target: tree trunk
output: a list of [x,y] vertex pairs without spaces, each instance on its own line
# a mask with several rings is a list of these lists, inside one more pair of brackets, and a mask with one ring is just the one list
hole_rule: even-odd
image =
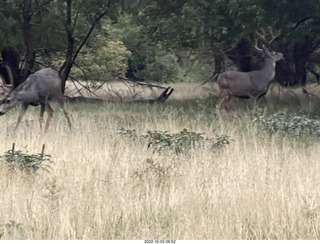
[[71,6],[72,0],[67,0],[67,4],[66,29],[67,36],[68,46],[66,54],[66,58],[64,63],[60,69],[60,74],[62,81],[62,91],[64,95],[65,90],[66,80],[67,80],[70,73],[71,69],[73,65],[73,52],[74,46],[73,29],[71,25]]
[[308,57],[311,52],[312,46],[312,40],[309,36],[305,36],[303,40],[301,41],[296,42],[294,50],[294,58],[295,68],[296,82],[294,82],[298,85],[305,86],[306,84],[306,62]]
[[[67,0],[67,7],[66,26],[66,30],[68,43],[68,47],[66,55],[66,59],[64,63],[60,69],[60,74],[62,81],[62,92],[64,93],[65,89],[66,81],[67,80],[74,63],[77,58],[78,55],[85,44],[89,38],[96,25],[100,20],[101,18],[107,14],[108,10],[103,11],[102,13],[98,15],[92,24],[86,36],[82,42],[76,50],[74,50],[74,43],[73,32],[74,30],[71,24],[72,24],[71,14],[72,10],[72,0]],[[108,7],[110,7],[111,1],[109,1]]]
[[14,48],[10,47],[5,47],[7,48],[2,49],[1,52],[2,59],[3,61],[0,66],[0,73],[7,84],[11,84],[15,87],[17,86],[19,79],[19,71],[20,57],[18,53]]
[[276,79],[281,85],[290,86],[305,86],[306,84],[307,72],[308,62],[310,62],[309,57],[312,52],[313,44],[313,40],[308,36],[296,41],[289,41],[275,44],[276,50],[284,53],[284,59],[277,65],[276,74]]
[[238,70],[242,72],[249,72],[254,70],[258,70],[262,67],[263,63],[263,59],[261,58],[261,54],[254,48],[250,40],[246,39],[242,39],[236,46],[236,47],[226,53],[229,59],[234,63],[237,68],[238,66]]
[[31,73],[34,66],[35,58],[35,53],[32,42],[31,24],[32,12],[32,0],[24,0],[22,8],[23,8],[23,23],[24,41],[26,48],[26,53],[24,62],[24,66],[20,73],[20,77],[19,82],[20,83],[27,79],[27,78]]
[[214,72],[213,76],[216,76],[214,75],[219,74],[225,71],[225,64],[224,60],[223,55],[219,54],[215,54],[214,57]]

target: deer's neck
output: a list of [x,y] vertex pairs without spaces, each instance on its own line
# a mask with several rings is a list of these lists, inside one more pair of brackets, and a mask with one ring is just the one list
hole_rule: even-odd
[[252,93],[258,93],[265,92],[267,91],[269,86],[275,75],[275,62],[271,62],[273,61],[269,59],[266,59],[264,65],[261,70],[255,71],[250,72],[250,78],[251,82],[253,85],[253,89],[256,90]]
[[261,70],[265,75],[265,76],[270,82],[275,76],[275,71],[276,63],[272,60],[267,59],[265,62],[265,63]]

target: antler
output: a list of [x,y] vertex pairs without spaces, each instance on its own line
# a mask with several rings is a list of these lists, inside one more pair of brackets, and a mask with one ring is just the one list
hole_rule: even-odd
[[280,36],[281,32],[282,31],[278,31],[274,32],[271,26],[268,26],[266,31],[264,28],[260,28],[260,29],[255,31],[254,40],[254,48],[259,51],[263,51],[263,49],[259,48],[258,45],[258,41],[260,40],[263,42],[261,43],[270,44]]
[[12,88],[13,87],[12,84],[0,84],[0,87]]
[[258,30],[255,31],[255,34],[266,43],[270,44],[281,35],[281,31],[279,30],[275,32],[273,30],[271,26],[268,26],[267,29],[267,33],[265,29],[261,28],[260,27],[260,31]]
[[253,47],[257,50],[262,52],[263,50],[262,49],[258,47],[258,39],[255,35],[254,40],[254,46]]

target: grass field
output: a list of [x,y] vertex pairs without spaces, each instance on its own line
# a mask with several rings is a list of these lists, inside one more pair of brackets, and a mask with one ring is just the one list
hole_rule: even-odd
[[[10,149],[15,141],[17,150],[32,154],[41,152],[42,145],[46,144],[45,153],[51,156],[52,162],[49,172],[40,169],[34,174],[10,170],[2,160],[0,171],[0,220],[0,239],[232,239],[320,239],[320,159],[319,141],[308,137],[300,138],[278,134],[270,135],[252,122],[254,117],[247,109],[247,101],[236,101],[232,103],[233,113],[216,113],[214,106],[217,98],[208,96],[212,91],[191,84],[185,85],[176,84],[174,93],[166,103],[157,105],[113,103],[99,104],[66,104],[67,109],[72,117],[73,130],[69,131],[62,111],[54,104],[55,113],[47,134],[40,132],[38,120],[39,108],[30,108],[19,128],[14,130],[19,108],[15,108],[0,118],[2,126],[0,137],[0,156]],[[261,112],[269,114],[282,111],[291,116],[304,114],[315,119],[319,114],[319,99],[312,95],[308,97],[297,90],[279,90],[276,86],[261,104]],[[148,147],[148,139],[141,137],[149,131],[167,132],[171,134],[178,133],[184,129],[190,132],[202,133],[203,141],[198,146],[190,147],[182,145],[179,153],[169,147]],[[229,144],[216,144],[221,135],[228,139]],[[310,87],[309,91],[318,95],[317,87]]]

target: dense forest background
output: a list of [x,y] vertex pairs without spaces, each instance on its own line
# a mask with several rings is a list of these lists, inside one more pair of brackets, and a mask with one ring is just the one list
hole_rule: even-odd
[[304,85],[309,82],[319,81],[320,48],[320,0],[314,0],[181,0],[11,0],[1,0],[0,19],[1,24],[0,35],[1,64],[0,71],[4,80],[8,83],[13,81],[15,86],[24,81],[29,74],[43,67],[52,67],[60,71],[64,82],[68,79],[83,79],[90,80],[91,84],[125,78],[156,82],[166,82],[189,81],[202,82],[227,69],[236,68],[242,71],[258,69],[261,64],[259,54],[254,47],[260,47],[265,44],[272,49],[283,53],[285,58],[277,67],[276,80],[283,85]]

